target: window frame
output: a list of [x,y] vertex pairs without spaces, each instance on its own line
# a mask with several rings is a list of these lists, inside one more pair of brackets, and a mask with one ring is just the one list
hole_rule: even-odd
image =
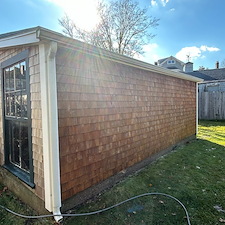
[[[32,145],[32,141],[31,114],[30,88],[29,65],[29,50],[27,49],[8,59],[1,63],[0,62],[1,84],[2,91],[1,89],[2,99],[2,113],[3,129],[4,151],[4,168],[5,168],[24,182],[28,185],[33,188],[35,187],[34,182],[34,177],[33,158]],[[8,128],[5,123],[6,118],[5,111],[5,107],[4,86],[4,69],[11,66],[24,61],[25,61],[26,67],[26,83],[27,105],[27,120],[26,118],[28,128],[28,132],[29,164],[29,172],[27,172],[20,168],[10,162],[10,154],[9,149],[6,145],[6,133]],[[10,118],[11,121],[16,120],[18,119],[14,118]]]
[[175,60],[171,59],[173,60],[167,60],[167,64],[175,64]]

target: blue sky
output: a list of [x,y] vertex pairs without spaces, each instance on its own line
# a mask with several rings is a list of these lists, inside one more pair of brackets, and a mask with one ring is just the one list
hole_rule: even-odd
[[[148,7],[150,15],[160,19],[158,28],[152,31],[157,35],[148,45],[144,46],[145,54],[138,59],[152,63],[157,60],[172,55],[185,62],[187,61],[187,55],[190,55],[191,60],[194,64],[194,69],[198,69],[200,65],[210,69],[215,68],[215,61],[222,62],[225,58],[225,31],[224,27],[225,15],[225,0],[139,0],[140,5]],[[63,31],[58,22],[58,18],[61,18],[65,11],[78,25],[90,30],[97,20],[95,9],[97,0],[1,0],[0,27],[0,33],[4,33],[36,26],[41,26],[59,32]]]

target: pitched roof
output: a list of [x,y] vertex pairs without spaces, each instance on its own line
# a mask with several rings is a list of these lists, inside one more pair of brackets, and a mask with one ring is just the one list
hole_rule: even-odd
[[160,64],[165,61],[165,60],[169,58],[168,56],[167,58],[159,59],[158,62]]
[[204,79],[204,81],[218,80],[214,78],[203,73],[201,72],[203,71],[195,71],[191,72],[185,73],[190,75],[193,76],[197,77],[203,79]]
[[221,80],[225,79],[225,68],[219,68],[221,69],[216,69],[202,70],[201,73],[211,77],[215,80]]
[[158,60],[158,64],[162,64],[163,63],[168,59],[173,59],[180,63],[182,65],[186,64],[173,56],[171,56],[166,58],[160,59]]

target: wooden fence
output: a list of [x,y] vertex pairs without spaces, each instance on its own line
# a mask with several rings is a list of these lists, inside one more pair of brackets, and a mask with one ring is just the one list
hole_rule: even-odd
[[225,91],[201,91],[199,92],[198,113],[199,119],[214,120],[224,120],[225,118]]

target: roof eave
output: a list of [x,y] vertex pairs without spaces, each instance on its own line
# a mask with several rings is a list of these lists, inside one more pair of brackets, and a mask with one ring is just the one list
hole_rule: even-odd
[[40,40],[48,40],[55,41],[62,44],[80,51],[84,52],[103,58],[120,63],[136,67],[142,69],[158,73],[169,76],[178,78],[195,82],[201,82],[204,80],[193,76],[184,74],[180,72],[176,72],[157,66],[135,59],[109,51],[104,49],[98,48],[92,45],[70,38],[66,37],[63,35],[59,35],[59,33],[45,29],[41,28],[39,34]]
[[37,36],[37,31],[35,28],[35,30],[28,32],[20,34],[7,37],[0,40],[0,48],[9,48],[18,46],[31,44],[36,43],[40,41],[38,37]]

